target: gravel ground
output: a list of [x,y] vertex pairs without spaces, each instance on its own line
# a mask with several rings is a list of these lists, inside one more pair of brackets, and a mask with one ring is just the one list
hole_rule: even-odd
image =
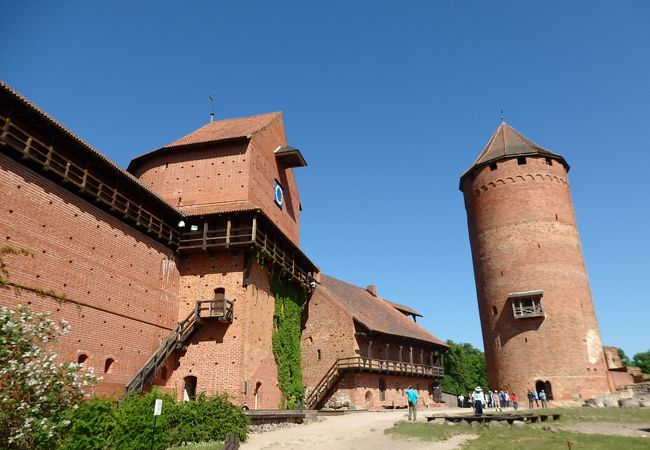
[[[384,430],[392,427],[396,422],[408,419],[406,410],[391,411],[361,412],[337,416],[320,417],[318,421],[303,425],[278,427],[272,431],[254,432],[249,435],[248,441],[241,446],[242,450],[298,449],[321,450],[380,450],[390,448],[398,449],[421,450],[427,449],[450,450],[456,449],[465,441],[476,438],[472,435],[464,435],[456,436],[446,441],[437,443],[428,443],[416,440],[406,440],[397,438],[384,434]],[[419,422],[427,422],[423,415],[436,414],[444,411],[438,410],[419,411]],[[454,409],[446,409],[443,413],[452,413]]]

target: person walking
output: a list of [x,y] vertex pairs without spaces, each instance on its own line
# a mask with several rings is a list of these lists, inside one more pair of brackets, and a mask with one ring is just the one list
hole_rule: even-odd
[[492,404],[496,412],[501,412],[502,410],[502,408],[500,407],[498,394],[496,390],[495,391],[491,392],[492,400]]
[[548,405],[546,395],[544,390],[542,389],[539,394],[539,398],[542,404],[542,408],[548,408]]
[[534,409],[533,400],[533,394],[531,390],[529,389],[528,388],[527,395],[528,401],[528,405],[529,409]]
[[464,398],[463,394],[459,394],[457,398],[458,400],[458,407],[462,408],[464,407],[464,403],[465,397]]
[[475,411],[476,415],[480,415],[479,416],[483,414],[483,404],[484,406],[486,402],[485,400],[485,396],[480,386],[477,386],[473,394],[473,398],[475,407]]
[[512,402],[512,405],[515,411],[518,410],[519,405],[518,402],[518,398],[515,392],[514,391],[510,397],[510,398]]
[[409,385],[408,389],[404,392],[407,397],[408,405],[409,420],[416,421],[417,409],[417,405],[416,405],[419,395],[416,391],[411,388],[413,387]]
[[504,393],[506,408],[509,408],[510,406],[510,397],[508,391],[505,391]]

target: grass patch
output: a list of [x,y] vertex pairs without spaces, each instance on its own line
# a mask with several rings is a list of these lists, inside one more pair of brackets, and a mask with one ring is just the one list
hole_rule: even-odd
[[463,434],[476,434],[477,430],[466,424],[454,426],[450,426],[443,424],[430,424],[418,423],[402,422],[397,424],[393,427],[385,431],[386,434],[391,434],[397,437],[404,438],[414,438],[426,441],[441,441],[446,440],[456,435]]
[[[504,423],[502,427],[488,428],[484,423],[472,426],[465,424],[451,426],[444,424],[401,422],[385,432],[401,438],[413,438],[425,441],[443,441],[460,434],[478,434],[480,438],[464,443],[463,450],[484,449],[512,450],[525,448],[526,450],[567,449],[602,449],[623,448],[627,450],[648,449],[650,438],[585,434],[558,429],[564,425],[583,422],[650,423],[650,408],[556,408],[545,410],[544,413],[560,413],[562,418],[558,421],[550,421],[543,423],[527,424],[522,428],[514,428]],[[545,426],[551,426],[556,432],[544,430]]]
[[506,426],[499,428],[492,428],[482,427],[478,428],[480,437],[465,444],[462,450],[518,450],[524,448],[528,450],[578,449],[601,450],[609,450],[615,448],[623,448],[627,450],[648,450],[648,439],[641,437],[633,437],[598,435],[591,435],[565,431],[559,431],[555,433],[543,430],[538,425],[528,426],[519,429]]

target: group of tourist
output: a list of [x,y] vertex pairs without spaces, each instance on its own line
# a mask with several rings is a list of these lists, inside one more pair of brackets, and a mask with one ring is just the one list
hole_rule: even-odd
[[545,392],[543,389],[538,392],[535,390],[531,391],[529,388],[527,394],[529,409],[533,409],[535,407],[540,407],[540,401],[541,403],[541,408],[548,408],[547,397]]
[[[458,395],[458,407],[473,407],[477,415],[483,414],[484,408],[492,408],[497,412],[503,411],[504,409],[512,407],[515,411],[519,409],[519,399],[515,392],[510,393],[505,390],[491,390],[487,393],[483,392],[481,387],[477,386],[475,390],[466,397],[462,394]],[[528,390],[527,395],[529,405],[529,409],[533,409],[535,406],[544,408],[548,408],[547,398],[543,389],[539,393],[535,390]]]

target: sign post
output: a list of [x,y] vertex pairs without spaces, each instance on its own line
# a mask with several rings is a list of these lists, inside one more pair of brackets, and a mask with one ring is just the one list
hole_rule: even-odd
[[157,399],[155,400],[154,413],[154,419],[150,450],[151,449],[153,449],[154,443],[155,434],[156,426],[156,422],[157,416],[160,416],[162,412],[162,408],[163,400],[161,399]]

